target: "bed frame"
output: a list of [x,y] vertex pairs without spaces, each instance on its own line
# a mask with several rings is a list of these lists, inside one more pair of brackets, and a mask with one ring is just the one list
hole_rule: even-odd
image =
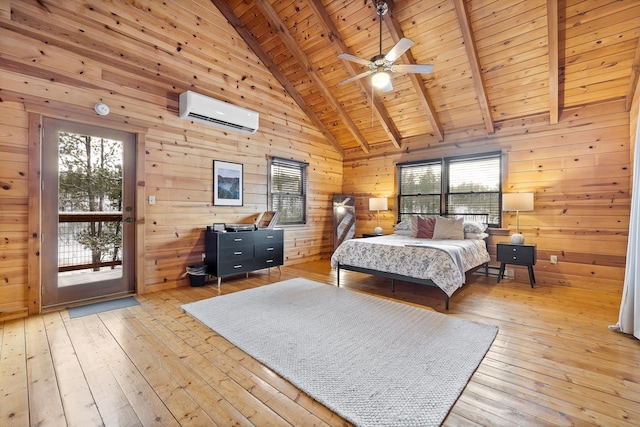
[[[445,297],[445,309],[449,311],[449,301],[450,297],[443,291],[430,279],[423,279],[392,273],[377,270],[342,264],[338,264],[336,272],[337,276],[337,286],[340,287],[340,271],[341,269],[368,274],[378,277],[381,277],[391,279],[391,288],[392,292],[395,292],[395,280],[397,280],[439,288],[443,293]],[[488,263],[484,263],[465,272],[465,276],[468,278],[472,273],[481,268],[485,267],[485,276],[488,276]]]

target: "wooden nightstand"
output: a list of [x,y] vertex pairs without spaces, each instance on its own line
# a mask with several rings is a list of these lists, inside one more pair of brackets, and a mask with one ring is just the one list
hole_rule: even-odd
[[497,243],[497,259],[500,263],[500,271],[498,277],[498,284],[504,276],[505,266],[507,264],[526,265],[528,269],[531,287],[533,288],[535,283],[535,278],[533,270],[533,266],[536,262],[536,245],[519,244],[501,243]]

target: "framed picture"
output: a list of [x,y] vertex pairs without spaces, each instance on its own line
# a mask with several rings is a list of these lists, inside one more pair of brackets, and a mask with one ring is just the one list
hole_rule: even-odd
[[214,160],[213,169],[213,181],[214,197],[213,204],[220,206],[243,206],[243,164]]
[[279,216],[279,212],[275,211],[266,211],[261,213],[259,217],[257,218],[256,223],[257,228],[274,228],[277,222]]

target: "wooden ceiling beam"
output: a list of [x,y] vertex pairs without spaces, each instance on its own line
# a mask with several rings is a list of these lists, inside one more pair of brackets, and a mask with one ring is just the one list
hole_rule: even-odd
[[270,24],[272,28],[280,37],[291,53],[301,66],[311,78],[316,87],[322,95],[325,101],[328,102],[340,117],[344,124],[365,153],[369,153],[370,149],[366,140],[348,114],[331,92],[322,78],[316,70],[315,67],[290,33],[282,20],[267,0],[254,0],[254,4]]
[[263,50],[257,40],[236,15],[225,0],[210,0],[219,10],[227,20],[235,29],[239,35],[260,60],[303,111],[311,121],[338,152],[341,158],[344,158],[344,150],[342,146],[324,124],[311,107],[305,101],[301,95],[287,78],[282,71],[272,59],[269,54]]
[[[329,38],[337,49],[338,53],[349,53],[348,48],[342,39],[337,28],[328,15],[325,8],[320,0],[309,0],[308,3],[316,17],[318,18],[326,33],[329,34]],[[375,115],[388,136],[391,142],[396,148],[400,148],[401,142],[401,136],[397,128],[390,118],[387,110],[383,103],[378,99],[373,96],[373,104]],[[350,71],[352,75],[360,74],[362,70],[351,62],[344,60],[343,62]],[[358,85],[363,96],[368,100],[368,89],[360,78],[354,82]]]
[[471,69],[472,77],[482,116],[488,133],[494,133],[495,129],[488,102],[483,80],[476,46],[470,24],[468,13],[464,0],[453,0],[458,20],[462,34],[469,63]]
[[[417,74],[407,73],[420,102],[429,119],[435,135],[439,141],[444,141],[444,133],[443,128],[436,115],[434,107],[428,94],[423,80],[419,78]],[[386,0],[390,10],[383,16],[383,18],[395,43],[404,37],[404,33],[400,26],[398,20],[393,17],[393,11],[394,5],[392,0]],[[408,49],[403,56],[408,61],[407,64],[415,64],[416,60]]]
[[559,102],[559,60],[558,5],[557,0],[547,0],[548,40],[549,72],[549,98],[550,124],[557,124],[559,120],[560,109]]

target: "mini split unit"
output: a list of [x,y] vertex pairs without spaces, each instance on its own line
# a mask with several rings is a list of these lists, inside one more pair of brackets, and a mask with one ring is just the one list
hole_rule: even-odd
[[219,128],[247,134],[253,134],[258,130],[259,124],[259,113],[249,110],[218,100],[190,91],[180,94],[179,103],[180,103],[179,116],[182,118],[218,127]]

